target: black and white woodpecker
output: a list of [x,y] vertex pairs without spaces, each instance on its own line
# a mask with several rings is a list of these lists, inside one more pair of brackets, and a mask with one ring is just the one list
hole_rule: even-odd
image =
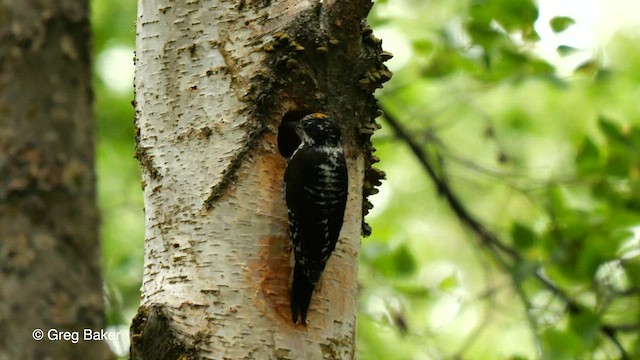
[[342,145],[340,127],[329,117],[321,113],[314,113],[304,117],[298,122],[294,122],[285,125],[294,126],[301,142],[289,160],[284,177],[284,189],[290,228],[290,233],[295,261],[290,295],[292,319],[295,324],[300,316],[302,324],[306,324],[307,314],[313,291],[337,242],[342,227],[348,191],[348,178],[346,162]]

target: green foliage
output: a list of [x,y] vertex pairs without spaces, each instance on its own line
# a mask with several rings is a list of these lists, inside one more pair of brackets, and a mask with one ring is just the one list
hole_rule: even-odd
[[[561,33],[576,23],[572,17],[558,16],[546,23],[534,26],[539,14],[534,1],[477,1],[469,2],[430,2],[430,12],[405,14],[392,8],[392,2],[374,10],[372,21],[393,37],[383,39],[393,53],[394,42],[405,37],[409,46],[401,49],[392,80],[379,96],[389,119],[404,125],[437,171],[435,180],[399,145],[405,142],[387,130],[376,137],[379,155],[388,178],[372,216],[373,235],[363,242],[361,262],[362,307],[359,333],[394,334],[401,337],[380,345],[380,338],[360,336],[359,349],[369,349],[376,340],[375,351],[363,351],[363,359],[376,359],[375,353],[389,354],[400,345],[428,358],[519,359],[599,359],[640,357],[640,270],[638,225],[640,221],[640,112],[637,106],[637,83],[640,73],[640,38],[623,33],[602,46],[602,53],[575,66],[572,77],[559,77],[555,66],[531,50],[540,39],[537,26],[549,26],[553,33]],[[434,180],[446,182],[474,219],[479,220],[506,250],[490,246],[435,189]],[[394,308],[409,326],[403,331],[384,314],[389,314],[389,298],[403,306]],[[561,44],[556,49],[566,59],[581,52],[570,44]],[[381,298],[388,299],[382,307],[371,306]],[[401,270],[407,258],[411,271]],[[425,25],[416,31],[417,18]],[[446,14],[448,21],[432,14]],[[600,57],[608,58],[606,69]]]
[[519,78],[526,75],[533,75],[552,76],[554,70],[552,66],[524,51],[520,45],[513,41],[512,34],[518,34],[526,41],[536,41],[540,38],[534,28],[534,23],[538,16],[538,10],[533,1],[485,0],[483,1],[474,1],[469,10],[469,20],[466,28],[473,44],[481,46],[483,53],[481,58],[486,67],[476,74],[492,80],[499,80],[510,77]]
[[575,24],[575,20],[569,17],[563,16],[557,16],[559,17],[555,17],[550,20],[550,25],[553,31],[557,33],[565,30],[570,26],[574,24]]
[[368,262],[375,266],[376,270],[387,276],[403,276],[410,275],[415,271],[416,263],[411,252],[404,243],[394,250],[390,250],[388,246],[382,245],[376,247],[374,246],[367,248],[367,252],[362,254],[363,258],[366,258]]
[[[500,25],[503,30],[509,33],[514,32],[519,32],[526,35],[534,32],[533,25],[538,16],[538,10],[533,1],[529,0],[518,1],[504,0],[477,0],[472,2],[470,9],[471,25],[470,27],[476,29],[483,29],[488,33],[493,33],[498,34],[498,31],[491,31],[493,21]],[[490,38],[478,38],[482,40],[474,42],[484,46],[491,44]],[[539,38],[535,34],[534,39]]]

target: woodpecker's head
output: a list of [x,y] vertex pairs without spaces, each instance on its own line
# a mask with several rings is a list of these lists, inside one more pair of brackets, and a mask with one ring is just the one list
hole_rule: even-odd
[[326,146],[330,147],[341,146],[341,132],[339,127],[331,117],[321,113],[313,113],[306,116],[296,123],[295,128],[298,135],[302,142],[302,146]]

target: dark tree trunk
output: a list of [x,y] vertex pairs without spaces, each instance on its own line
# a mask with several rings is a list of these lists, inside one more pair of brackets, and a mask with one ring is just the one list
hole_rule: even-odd
[[[104,307],[102,295],[98,225],[95,190],[91,81],[90,68],[90,34],[88,1],[68,0],[13,0],[0,2],[0,359],[103,359],[112,357],[105,342],[83,340],[83,329],[99,330],[104,328]],[[70,340],[54,341],[47,339],[50,331],[78,331],[78,342]],[[36,328],[44,331],[44,339],[37,341],[31,336]]]

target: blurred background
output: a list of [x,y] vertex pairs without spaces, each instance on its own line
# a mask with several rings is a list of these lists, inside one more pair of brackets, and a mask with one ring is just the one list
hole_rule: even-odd
[[[377,0],[368,19],[384,48],[395,55],[387,64],[396,75],[376,94],[387,115],[378,120],[384,127],[373,136],[387,179],[372,200],[375,206],[367,218],[373,229],[371,236],[362,240],[357,351],[361,359],[607,359],[640,358],[640,241],[637,237],[640,214],[640,2],[633,0]],[[93,0],[95,104],[98,136],[97,157],[103,255],[109,326],[126,332],[138,306],[144,246],[144,218],[139,166],[134,157],[132,92],[136,2],[131,0]],[[500,246],[486,242],[437,191],[433,180],[447,184],[452,194]],[[121,355],[128,353],[128,343],[112,344]],[[431,177],[418,157],[422,155],[435,171]],[[399,137],[390,122],[402,128],[409,137]],[[410,140],[421,149],[418,154],[406,145]]]

